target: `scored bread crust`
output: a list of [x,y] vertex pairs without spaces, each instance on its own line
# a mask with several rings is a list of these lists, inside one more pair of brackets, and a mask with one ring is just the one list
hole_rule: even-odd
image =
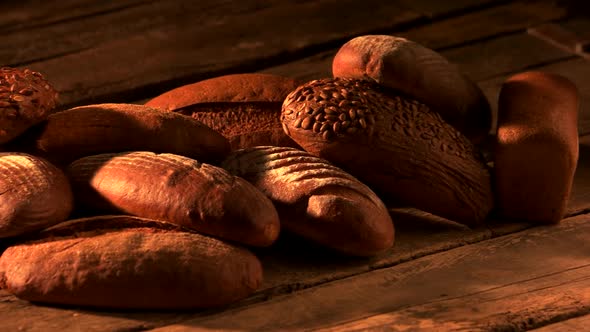
[[244,149],[233,152],[221,165],[232,173],[246,179],[267,195],[277,206],[282,226],[286,229],[323,245],[347,254],[358,256],[368,256],[380,253],[390,248],[394,240],[394,226],[386,207],[376,195],[366,186],[349,174],[325,161],[304,151],[286,147],[270,147],[266,146]]
[[162,223],[130,216],[100,216],[67,222],[38,235],[36,239],[10,247],[0,256],[0,279],[4,289],[22,299],[40,303],[123,309],[184,309],[217,307],[231,303],[246,297],[258,289],[262,281],[262,268],[259,259],[246,249],[202,235],[179,230]]
[[277,213],[271,201],[251,184],[243,179],[231,175],[224,169],[189,158],[172,154],[157,154],[150,152],[130,152],[115,154],[103,154],[85,157],[75,161],[67,167],[67,174],[71,181],[76,200],[81,206],[101,211],[122,212],[143,217],[167,221],[220,238],[254,246],[267,246],[273,243],[278,236],[280,227]]
[[69,182],[64,173],[45,159],[24,153],[2,152],[0,156],[0,238],[11,237],[42,229],[65,220],[69,215],[73,207],[72,193]]

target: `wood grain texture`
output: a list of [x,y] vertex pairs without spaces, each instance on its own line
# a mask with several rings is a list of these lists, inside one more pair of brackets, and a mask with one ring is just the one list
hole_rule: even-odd
[[[90,100],[129,98],[133,100],[155,95],[173,87],[229,72],[248,71],[266,66],[271,63],[284,62],[306,50],[337,44],[353,36],[377,30],[393,29],[401,24],[407,24],[420,18],[420,14],[403,8],[394,2],[371,0],[367,2],[323,0],[311,2],[289,2],[278,5],[218,17],[214,24],[195,24],[194,18],[175,21],[171,19],[167,25],[143,29],[141,34],[114,39],[91,48],[57,58],[33,63],[28,66],[43,72],[61,92],[62,102],[67,105],[84,103]],[[138,61],[138,54],[151,55]],[[225,12],[217,8],[217,16]],[[326,16],[329,11],[338,14]]]
[[537,329],[529,330],[532,332],[550,332],[554,331],[565,332],[575,332],[582,331],[590,325],[590,314],[586,314],[586,315],[579,317],[568,319],[557,323],[551,324]]
[[[259,331],[270,330],[307,329],[340,324],[394,311],[403,310],[399,317],[416,328],[422,323],[474,321],[483,326],[494,324],[498,326],[518,327],[524,324],[535,325],[550,321],[557,316],[570,315],[587,311],[590,307],[590,248],[587,244],[586,233],[590,231],[589,216],[580,216],[568,220],[558,226],[534,228],[530,230],[459,248],[419,259],[387,269],[378,270],[298,292],[296,296],[281,296],[266,302],[227,311],[221,314],[196,319],[154,330],[160,332],[192,331],[210,329],[254,330]],[[272,311],[282,315],[269,315]],[[454,309],[447,313],[447,308]]]

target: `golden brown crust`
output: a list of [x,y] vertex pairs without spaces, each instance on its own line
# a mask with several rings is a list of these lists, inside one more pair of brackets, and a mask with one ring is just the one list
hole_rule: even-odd
[[271,201],[249,183],[242,179],[233,176],[223,169],[182,156],[171,154],[157,154],[149,152],[132,152],[117,154],[103,154],[82,158],[72,163],[66,170],[72,182],[76,200],[80,205],[102,211],[121,212],[148,218],[167,221],[207,234],[252,246],[267,246],[273,243],[278,236],[280,227],[277,213]]
[[533,71],[517,74],[506,80],[501,89],[499,98],[497,139],[495,149],[495,188],[499,213],[506,218],[543,223],[558,223],[564,216],[571,190],[579,153],[577,124],[579,103],[579,96],[576,86],[568,79],[560,75]]
[[227,137],[230,142],[232,149],[236,149],[260,145],[266,145],[298,147],[296,143],[282,132],[279,117],[281,106],[285,97],[300,84],[294,79],[270,74],[250,73],[248,74],[236,74],[217,77],[180,87],[165,93],[147,102],[145,105],[190,116],[198,120]]
[[11,237],[39,230],[65,220],[69,215],[73,206],[72,194],[68,180],[61,170],[42,158],[22,153],[13,153],[5,152],[0,154],[0,238]]
[[229,151],[229,143],[223,136],[198,121],[182,115],[163,111],[142,105],[124,104],[99,104],[77,107],[51,115],[35,139],[36,148],[38,152],[57,161],[61,164],[70,162],[78,158],[95,154],[138,150],[169,153],[173,153],[211,162],[223,159]]
[[323,245],[347,254],[359,256],[368,256],[380,253],[390,248],[394,240],[394,227],[386,207],[370,189],[352,176],[327,162],[304,151],[286,147],[254,147],[233,152],[221,165],[234,174],[243,177],[251,182],[274,202],[278,209],[282,225],[286,229]]
[[398,95],[369,80],[335,78],[311,81],[301,86],[286,98],[281,118],[286,132],[306,150],[341,167],[366,183],[384,197],[393,198],[424,210],[458,222],[473,225],[483,222],[493,205],[490,175],[478,152],[470,141],[426,106],[409,98]]
[[13,139],[32,126],[46,119],[56,108],[58,101],[58,94],[55,90],[40,73],[26,69],[22,70],[17,68],[3,67],[0,70],[0,144],[3,144]]
[[[257,258],[247,250],[203,235],[172,230],[166,226],[159,227],[156,222],[132,217],[102,216],[57,226],[43,238],[10,247],[0,256],[0,276],[7,291],[22,299],[35,302],[106,308],[139,309],[174,309],[205,308],[225,305],[243,298],[254,292],[262,283],[262,268]],[[67,231],[75,225],[78,231]],[[120,225],[115,224],[120,218],[124,219]]]
[[372,79],[385,86],[399,91],[429,106],[431,110],[438,112],[446,121],[475,142],[481,142],[487,135],[491,128],[491,109],[485,96],[478,86],[438,53],[412,41],[399,37],[387,35],[367,35],[354,38],[343,45],[334,58],[332,68],[334,77],[342,77]]

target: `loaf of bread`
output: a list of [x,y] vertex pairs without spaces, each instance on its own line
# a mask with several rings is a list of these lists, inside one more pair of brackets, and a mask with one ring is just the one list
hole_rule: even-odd
[[116,154],[103,154],[81,158],[68,166],[67,173],[71,180],[76,201],[80,207],[106,212],[121,212],[142,217],[166,221],[192,229],[202,233],[252,246],[267,246],[273,243],[278,236],[280,226],[277,212],[271,201],[251,184],[243,179],[233,176],[223,169],[182,156],[171,154],[157,154],[150,152],[131,152]]
[[78,158],[95,154],[138,150],[178,154],[205,161],[212,162],[220,160],[226,156],[229,151],[229,142],[221,135],[198,121],[182,115],[163,111],[142,105],[124,104],[98,104],[77,107],[51,115],[34,138],[35,152],[54,160],[60,164],[66,164]]
[[334,77],[365,78],[372,79],[383,85],[397,90],[427,105],[431,109],[441,114],[442,118],[475,142],[479,143],[486,137],[491,128],[491,108],[485,96],[478,86],[464,75],[452,64],[438,53],[415,42],[399,37],[384,35],[366,35],[354,38],[343,45],[337,53],[334,59],[332,68]]
[[286,133],[307,151],[331,162],[347,171],[367,184],[384,199],[392,199],[457,222],[469,225],[475,225],[482,222],[493,207],[490,173],[479,153],[467,138],[443,120],[438,113],[430,111],[427,106],[412,99],[386,90],[375,81],[358,79],[332,78],[312,81],[300,86],[286,98],[281,117]]
[[0,238],[12,237],[39,230],[63,221],[69,216],[73,206],[72,192],[67,178],[61,170],[42,158],[22,153],[1,152],[0,157]]
[[236,149],[260,145],[287,146],[297,147],[296,143],[283,133],[279,119],[282,103],[287,95],[298,86],[299,82],[291,78],[268,74],[252,73],[227,75],[213,78],[180,87],[165,93],[147,102],[146,105],[190,116],[202,122],[220,133],[229,139],[232,149]]
[[30,127],[46,119],[49,115],[55,111],[58,101],[58,94],[55,90],[40,73],[26,69],[22,70],[17,68],[3,67],[0,70],[0,144],[3,144],[11,140],[20,135]]
[[379,198],[366,186],[352,176],[327,162],[304,151],[286,147],[261,147],[233,151],[221,165],[233,174],[243,177],[251,182],[274,202],[279,214],[282,227],[287,230],[325,246],[347,254],[358,256],[368,256],[380,253],[390,248],[394,240],[394,226],[386,208]]
[[560,75],[532,71],[517,74],[507,79],[502,86],[499,97],[497,140],[495,150],[495,189],[499,214],[505,218],[542,223],[558,223],[564,216],[571,190],[579,152],[577,123],[579,103],[579,96],[576,86],[568,79]]
[[0,282],[5,290],[22,299],[38,303],[81,306],[114,309],[187,309],[217,307],[231,303],[246,297],[255,291],[262,283],[262,268],[258,259],[246,249],[159,222],[128,216],[101,216],[93,218],[74,220],[55,226],[42,232],[33,240],[10,247],[0,256]]

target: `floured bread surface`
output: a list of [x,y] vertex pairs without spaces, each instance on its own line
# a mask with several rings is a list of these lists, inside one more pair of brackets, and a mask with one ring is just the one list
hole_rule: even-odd
[[69,183],[62,171],[44,159],[23,153],[6,153],[0,153],[0,237],[10,237],[41,229],[65,220],[72,210],[72,195]]
[[143,217],[169,221],[208,234],[250,245],[263,246],[271,244],[278,237],[279,225],[277,213],[271,201],[247,181],[230,174],[224,169],[186,157],[172,154],[158,154],[150,152],[130,152],[117,154],[103,154],[81,158],[70,165],[67,172],[73,184],[77,201],[84,206],[104,211],[119,211]]
[[394,230],[392,221],[383,203],[371,189],[346,172],[322,159],[300,150],[284,147],[267,147],[263,146],[234,151],[221,165],[234,174],[250,181],[277,205],[282,224],[289,230],[324,245],[348,254],[363,256],[374,255],[391,247],[393,243]]
[[[140,219],[133,224],[133,217],[113,216],[100,216],[55,227],[36,240],[9,247],[0,258],[0,278],[7,291],[24,300],[50,304],[59,304],[105,308],[142,309],[165,309],[206,308],[224,305],[246,297],[258,289],[262,281],[262,268],[258,259],[246,249],[201,234],[171,230],[171,226],[161,227],[156,222]],[[122,223],[116,223],[123,217]]]

